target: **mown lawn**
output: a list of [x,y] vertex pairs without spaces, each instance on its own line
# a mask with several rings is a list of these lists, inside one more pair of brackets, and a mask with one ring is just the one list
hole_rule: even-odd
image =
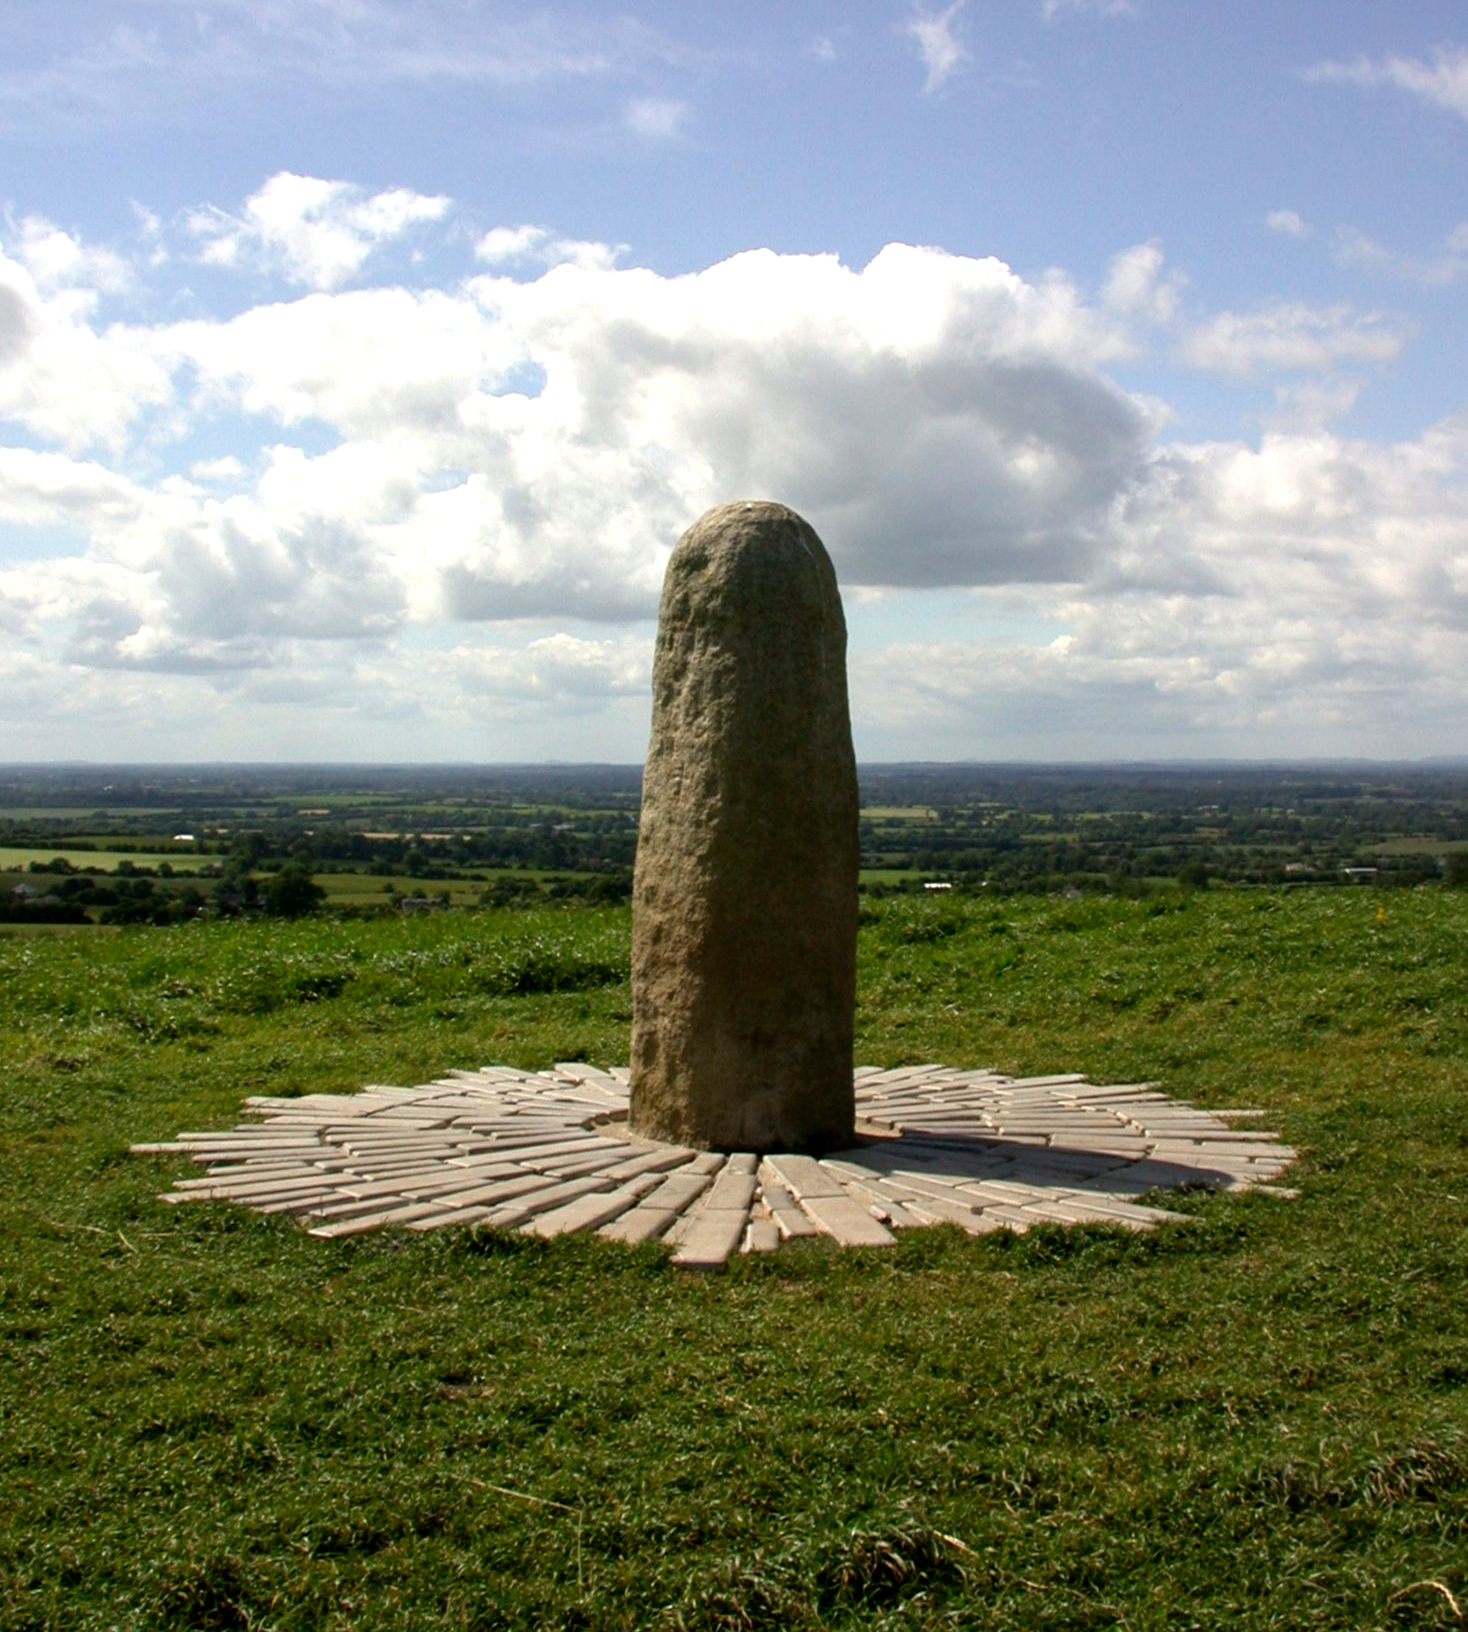
[[890,1252],[843,1253],[812,1242],[702,1278],[672,1271],[657,1250],[452,1232],[316,1241],[292,1223],[225,1207],[167,1208],[156,1199],[184,1165],[126,1154],[129,1143],[234,1121],[242,1097],[423,1080],[456,1065],[626,1059],[628,917],[615,909],[429,915],[407,921],[200,924],[0,942],[0,1628],[97,1628],[1344,1628],[1461,1626],[1468,1598],[1468,891],[1203,892],[1137,900],[889,900],[870,907],[863,931],[858,1057],[1146,1079],[1206,1106],[1257,1106],[1302,1155],[1298,1199],[1196,1195],[1176,1201],[1194,1220],[1142,1238],[1102,1228],[981,1238],[923,1230]]

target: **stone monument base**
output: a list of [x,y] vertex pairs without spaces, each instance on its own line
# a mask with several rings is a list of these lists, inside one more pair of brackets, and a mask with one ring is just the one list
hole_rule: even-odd
[[171,1142],[134,1145],[136,1154],[187,1154],[206,1171],[163,1194],[164,1202],[224,1200],[299,1217],[312,1234],[328,1238],[390,1227],[420,1230],[463,1225],[510,1229],[546,1236],[585,1231],[616,1242],[665,1242],[680,1266],[711,1269],[738,1252],[772,1251],[788,1240],[825,1236],[844,1246],[889,1246],[903,1229],[950,1223],[971,1234],[1048,1224],[1105,1223],[1138,1230],[1185,1217],[1140,1199],[1154,1192],[1200,1188],[1295,1193],[1272,1185],[1296,1157],[1273,1133],[1230,1126],[1256,1117],[1254,1110],[1202,1111],[1168,1097],[1151,1084],[1100,1086],[1072,1074],[1019,1078],[934,1065],[856,1069],[857,1133],[849,1148],[824,1156],[702,1152],[636,1137],[627,1127],[627,1072],[569,1063],[538,1074],[497,1066],[457,1071],[417,1087],[368,1086],[356,1093],[246,1099],[250,1120],[226,1132],[184,1132]]

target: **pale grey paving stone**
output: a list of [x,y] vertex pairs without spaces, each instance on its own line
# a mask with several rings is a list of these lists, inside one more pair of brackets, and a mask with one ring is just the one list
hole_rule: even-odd
[[479,1207],[487,1214],[493,1208],[505,1205],[527,1195],[549,1188],[554,1181],[548,1176],[520,1171],[516,1176],[488,1182],[474,1189],[456,1192],[445,1198],[456,1207],[465,1209]]
[[1104,1221],[1110,1218],[1118,1218],[1124,1221],[1140,1219],[1155,1224],[1170,1222],[1191,1223],[1189,1215],[1130,1201],[1122,1201],[1100,1196],[1084,1196],[1067,1193],[1062,1193],[1053,1199],[1052,1205],[1058,1208],[1082,1208],[1094,1221]]
[[228,1180],[221,1178],[204,1189],[194,1191],[206,1199],[227,1199],[251,1204],[271,1198],[281,1198],[305,1192],[334,1188],[337,1182],[335,1176],[318,1173],[314,1175],[298,1175],[277,1178]]
[[[406,1186],[418,1182],[433,1183],[442,1171],[436,1165],[411,1174],[394,1174],[387,1178],[364,1179],[349,1174],[333,1178],[332,1187],[341,1197],[344,1204],[351,1201],[371,1202],[406,1193]],[[448,1186],[453,1187],[456,1180],[446,1180]]]
[[777,1249],[782,1239],[778,1226],[772,1218],[751,1218],[746,1228],[745,1236],[740,1250],[747,1253],[771,1252]]
[[1067,1224],[1103,1223],[1138,1232],[1150,1231],[1157,1221],[1126,1211],[1109,1211],[1077,1201],[1056,1200],[1048,1203],[1044,1209],[1031,1209],[1040,1212],[1045,1221]]
[[175,1142],[178,1147],[192,1152],[201,1148],[217,1148],[226,1152],[237,1149],[250,1149],[293,1148],[309,1142],[290,1132],[275,1132],[264,1127],[247,1126],[231,1130],[219,1130],[214,1132],[188,1131],[179,1134]]
[[638,1205],[611,1222],[597,1229],[595,1233],[602,1238],[621,1242],[627,1245],[637,1245],[660,1238],[681,1214],[671,1210]]
[[632,1156],[608,1169],[608,1176],[615,1179],[631,1178],[643,1172],[661,1173],[682,1167],[697,1153],[684,1147],[669,1146],[651,1148]]
[[605,1191],[608,1187],[597,1175],[556,1182],[543,1189],[528,1192],[516,1199],[494,1207],[483,1221],[495,1228],[515,1230],[539,1214],[591,1193]]
[[376,1153],[399,1151],[410,1152],[441,1148],[447,1141],[443,1133],[424,1133],[418,1131],[396,1134],[360,1129],[355,1129],[343,1137],[335,1137],[330,1141],[341,1148]]
[[983,1204],[959,1188],[959,1181],[944,1182],[933,1177],[914,1174],[899,1169],[882,1173],[879,1178],[885,1192],[894,1187],[907,1196],[934,1199],[972,1211]]
[[[629,1141],[600,1138],[579,1147],[554,1151],[541,1156],[528,1158],[521,1153],[514,1158],[521,1161],[532,1159],[543,1165],[553,1165],[585,1160],[599,1160],[607,1166],[626,1159],[637,1150]],[[499,1152],[503,1147],[491,1147]]]
[[1170,1215],[1134,1200],[1149,1191],[1185,1187],[1238,1190],[1265,1186],[1297,1158],[1273,1131],[1231,1128],[1223,1116],[1170,1099],[1152,1084],[1094,1085],[1078,1074],[1022,1078],[928,1065],[855,1071],[858,1117],[897,1134],[826,1158],[734,1156],[657,1146],[625,1136],[626,1072],[564,1062],[541,1074],[484,1066],[410,1088],[376,1084],[355,1095],[256,1096],[243,1107],[258,1121],[134,1147],[144,1154],[185,1156],[206,1171],[201,1178],[180,1180],[164,1200],[225,1200],[266,1210],[304,1212],[320,1226],[433,1228],[452,1221],[542,1229],[592,1228],[611,1239],[652,1239],[670,1230],[686,1242],[698,1225],[691,1255],[713,1263],[728,1244],[707,1217],[727,1214],[741,1221],[742,1241],[815,1233],[817,1202],[828,1201],[827,1230],[890,1242],[890,1229],[950,1220],[976,1233],[1052,1218],[1071,1222],[1095,1218],[1152,1226]]
[[521,1170],[521,1165],[507,1158],[501,1153],[490,1151],[451,1155],[446,1160],[446,1165],[452,1168],[477,1174],[482,1177],[508,1176]]
[[594,1192],[538,1216],[522,1227],[525,1231],[547,1237],[569,1233],[596,1230],[633,1208],[659,1181],[656,1175],[643,1175],[606,1192]]
[[[559,1177],[568,1178],[599,1174],[607,1178],[607,1170],[615,1159],[599,1153],[573,1158],[563,1158],[530,1162],[522,1165]],[[614,1182],[608,1176],[607,1183]]]
[[903,1202],[892,1196],[883,1194],[879,1187],[880,1182],[868,1176],[865,1181],[854,1178],[847,1179],[847,1187],[850,1194],[865,1205],[879,1221],[893,1229],[901,1229],[921,1226],[925,1222],[907,1208]]
[[251,1182],[276,1178],[283,1179],[328,1171],[328,1163],[321,1161],[294,1161],[287,1164],[235,1162],[213,1166],[207,1176],[177,1180],[174,1187],[183,1190],[211,1187],[236,1180]]
[[315,1237],[329,1239],[361,1233],[393,1225],[405,1225],[415,1221],[437,1218],[443,1211],[442,1204],[434,1202],[420,1202],[381,1208],[377,1211],[352,1217],[336,1217],[327,1222],[310,1226],[308,1233]]
[[409,1178],[401,1182],[401,1194],[416,1199],[428,1199],[432,1197],[450,1198],[456,1193],[474,1193],[478,1195],[484,1189],[484,1181],[470,1173],[456,1176]]
[[807,1195],[801,1196],[801,1206],[823,1232],[830,1235],[842,1246],[895,1246],[895,1236],[873,1216],[867,1207],[848,1193],[837,1196]]
[[278,1199],[253,1200],[248,1203],[253,1209],[269,1214],[275,1213],[305,1215],[314,1215],[319,1207],[330,1202],[336,1193],[330,1187],[322,1190],[301,1193]]
[[754,1174],[734,1170],[731,1163],[721,1171],[710,1190],[703,1204],[706,1209],[721,1210],[737,1210],[746,1214],[755,1197],[757,1182]]
[[416,1220],[409,1220],[401,1226],[407,1230],[420,1233],[438,1229],[461,1228],[487,1222],[493,1210],[489,1205],[466,1205]]
[[1043,1221],[1027,1209],[1006,1205],[995,1205],[984,1209],[981,1218],[1003,1228],[1009,1229],[1016,1233],[1023,1233]]
[[709,1269],[721,1267],[740,1246],[748,1223],[747,1213],[739,1210],[705,1210],[693,1215],[685,1215],[685,1220],[691,1217],[694,1222],[680,1235],[672,1261],[678,1267],[688,1269]]
[[817,1159],[803,1155],[767,1155],[760,1166],[761,1173],[767,1168],[775,1179],[786,1187],[801,1206],[812,1197],[839,1196],[844,1194],[838,1179],[824,1168]]
[[937,1197],[912,1197],[902,1201],[905,1208],[924,1225],[952,1224],[970,1234],[983,1235],[1008,1227],[1005,1222],[983,1211],[978,1212],[954,1202],[949,1202]]
[[819,1233],[817,1226],[800,1208],[789,1190],[772,1178],[760,1181],[763,1203],[784,1239],[811,1237]]
[[1153,1141],[1150,1154],[1154,1160],[1206,1161],[1208,1165],[1223,1163],[1238,1165],[1247,1163],[1282,1159],[1280,1147],[1260,1144],[1227,1144],[1221,1141],[1209,1141],[1192,1144],[1173,1140]]
[[438,1156],[430,1156],[426,1158],[409,1161],[399,1157],[387,1157],[357,1158],[344,1163],[340,1171],[361,1179],[386,1175],[400,1176],[426,1173],[435,1171],[443,1164]]
[[680,1169],[660,1179],[658,1186],[649,1193],[643,1205],[652,1210],[662,1210],[680,1214],[711,1187],[713,1180],[708,1173],[693,1171],[689,1168]]
[[600,1099],[615,1104],[625,1105],[627,1098],[625,1090],[608,1073],[583,1063],[556,1064],[555,1070],[560,1077],[582,1088],[595,1093]]

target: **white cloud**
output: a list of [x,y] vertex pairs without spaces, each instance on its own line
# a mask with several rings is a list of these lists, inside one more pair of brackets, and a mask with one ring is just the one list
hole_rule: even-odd
[[925,70],[924,93],[932,93],[946,83],[971,55],[958,36],[958,19],[966,0],[954,0],[944,11],[931,13],[918,6],[903,25],[904,32],[911,36]]
[[1386,84],[1414,95],[1429,105],[1468,119],[1468,47],[1452,45],[1436,47],[1429,62],[1393,54],[1378,61],[1362,57],[1349,62],[1324,61],[1306,70],[1305,78],[1317,82],[1353,84],[1368,87]]
[[630,635],[619,639],[589,640],[560,632],[533,639],[521,647],[463,643],[436,663],[441,673],[449,675],[465,700],[472,703],[493,697],[502,703],[525,705],[570,704],[582,706],[599,703],[609,696],[627,696],[642,701],[650,688],[653,645],[651,638]]
[[1275,410],[1267,417],[1271,430],[1306,431],[1319,429],[1351,412],[1360,396],[1361,381],[1347,378],[1302,379],[1275,387]]
[[1139,0],[1042,0],[1041,10],[1044,21],[1051,24],[1057,16],[1067,13],[1090,13],[1103,18],[1125,17],[1134,19],[1140,16],[1141,10]]
[[[173,384],[180,425],[245,415],[275,423],[280,445],[260,447],[256,460],[186,458],[182,470],[130,495],[125,518],[96,501],[76,507],[106,578],[105,594],[75,597],[84,626],[71,645],[85,662],[213,671],[271,663],[283,639],[377,640],[410,623],[566,617],[640,620],[654,611],[665,554],[682,528],[708,504],[737,493],[778,493],[828,527],[848,583],[909,585],[1079,579],[1091,572],[1108,509],[1141,467],[1149,419],[1095,365],[1125,350],[1125,336],[1057,274],[1029,283],[999,263],[894,244],[860,270],[829,257],[754,252],[672,279],[587,254],[526,278],[483,274],[457,290],[317,292],[218,321],[192,320],[130,333],[127,353]],[[540,228],[489,234],[481,255],[558,257],[565,244]],[[325,454],[292,446],[296,426],[310,425],[339,439]],[[57,410],[71,401],[53,380]]]
[[1459,419],[1391,448],[1316,434],[1266,436],[1257,448],[1225,443],[1164,448],[1115,514],[1115,544],[1104,573],[1080,594],[1036,588],[1024,593],[1037,620],[1066,629],[1049,641],[906,643],[858,654],[852,665],[853,713],[868,754],[911,757],[914,731],[940,756],[946,739],[956,752],[976,735],[996,754],[1030,755],[1037,729],[1053,754],[1081,757],[1348,752],[1403,758],[1458,739],[1457,702],[1468,675],[1468,425]]
[[48,0],[8,0],[7,19],[29,12],[38,38],[55,37],[54,54],[41,64],[0,71],[0,122],[19,130],[126,124],[155,115],[158,104],[205,103],[211,111],[288,87],[294,94],[346,98],[385,87],[468,84],[509,91],[576,81],[637,81],[648,73],[682,66],[687,53],[660,32],[624,14],[578,19],[562,10],[511,15],[490,0],[418,0],[410,6],[387,0],[192,0],[189,5],[154,4],[145,31],[116,21],[113,7],[94,7],[79,32],[57,28]]
[[30,215],[11,228],[9,235],[18,259],[24,264],[40,292],[48,296],[68,288],[100,293],[118,293],[129,289],[134,281],[131,268],[123,258],[105,247],[88,245],[43,218]]
[[1170,325],[1177,315],[1181,292],[1187,280],[1180,274],[1162,275],[1163,257],[1160,245],[1153,241],[1134,246],[1117,254],[1111,261],[1102,294],[1103,303],[1120,313],[1162,326]]
[[668,140],[681,134],[690,112],[688,104],[680,99],[665,97],[644,96],[631,99],[626,105],[625,116],[628,127],[638,136],[650,140]]
[[1401,322],[1378,312],[1363,312],[1343,303],[1313,308],[1300,303],[1281,302],[1247,313],[1222,312],[1194,326],[1182,339],[1180,359],[1193,368],[1243,376],[1271,370],[1301,371],[1327,369],[1344,362],[1384,363],[1398,355],[1409,334]]
[[1310,227],[1294,209],[1280,208],[1268,212],[1264,218],[1265,224],[1269,229],[1285,236],[1301,239],[1310,236]]
[[[743,494],[779,497],[806,513],[828,542],[856,619],[886,632],[853,653],[853,691],[864,752],[936,754],[1006,743],[1012,752],[1248,752],[1267,728],[1271,751],[1322,751],[1319,741],[1401,753],[1430,723],[1444,741],[1468,678],[1468,422],[1452,421],[1388,448],[1327,433],[1361,387],[1341,370],[1390,360],[1406,334],[1397,321],[1351,307],[1268,306],[1196,322],[1179,341],[1195,366],[1301,376],[1261,387],[1269,428],[1257,443],[1159,444],[1163,414],[1116,388],[1104,368],[1131,355],[1133,325],[1180,324],[1180,280],[1153,243],[1121,250],[1093,302],[1058,272],[1027,280],[1000,262],[893,244],[864,265],[756,250],[682,276],[664,276],[536,227],[507,227],[480,240],[484,271],[457,286],[316,291],[226,317],[117,327],[100,318],[105,260],[33,233],[50,292],[20,258],[0,261],[0,409],[44,447],[0,447],[0,516],[11,556],[34,528],[37,553],[0,569],[0,687],[22,709],[49,675],[52,696],[7,739],[53,754],[62,717],[75,752],[98,751],[117,730],[119,699],[162,701],[197,733],[239,719],[231,751],[309,755],[326,731],[340,753],[380,754],[388,732],[433,754],[633,758],[644,742],[649,628],[668,548],[707,504]],[[1003,600],[1029,609],[1031,634],[945,644],[895,639],[919,591],[958,587],[977,609]],[[1351,733],[1374,720],[1380,749]]]
[[165,370],[148,353],[146,336],[126,326],[97,324],[98,290],[73,285],[72,278],[84,276],[87,265],[112,276],[108,258],[87,253],[64,235],[28,238],[22,233],[19,249],[36,263],[45,286],[27,265],[0,252],[0,420],[9,419],[36,436],[76,449],[103,444],[117,448],[140,413],[167,402],[172,390]]
[[562,238],[544,227],[530,224],[495,228],[482,235],[475,245],[476,258],[491,266],[533,264],[547,267],[565,263],[594,268],[611,268],[627,252],[628,246]]
[[187,223],[200,242],[199,258],[207,264],[231,268],[248,267],[280,272],[291,282],[318,289],[333,289],[356,275],[373,252],[418,225],[443,219],[451,201],[399,188],[370,195],[353,184],[279,172],[245,202],[241,217],[232,216],[211,206],[191,213]]
[[1458,282],[1468,276],[1468,221],[1455,227],[1447,236],[1440,251],[1429,256],[1419,257],[1391,250],[1355,229],[1342,227],[1336,234],[1335,249],[1338,260],[1390,276],[1429,287],[1439,287]]

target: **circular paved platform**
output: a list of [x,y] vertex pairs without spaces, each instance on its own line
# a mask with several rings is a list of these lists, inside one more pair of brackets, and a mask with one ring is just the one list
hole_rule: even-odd
[[1104,1222],[1142,1229],[1182,1216],[1139,1200],[1149,1193],[1190,1188],[1238,1189],[1271,1184],[1295,1157],[1273,1134],[1231,1126],[1259,1114],[1245,1109],[1204,1113],[1147,1085],[1098,1086],[1074,1074],[1019,1079],[934,1065],[856,1070],[857,1143],[825,1157],[708,1153],[642,1140],[628,1133],[626,1072],[568,1063],[539,1074],[499,1067],[457,1072],[418,1087],[369,1086],[354,1094],[248,1099],[250,1120],[229,1131],[181,1133],[173,1142],[133,1146],[138,1153],[187,1153],[208,1172],[176,1184],[164,1201],[231,1200],[265,1211],[298,1214],[315,1236],[334,1237],[394,1225],[418,1230],[471,1223],[550,1236],[583,1230],[624,1242],[663,1240],[686,1267],[714,1267],[737,1251],[767,1251],[794,1237],[828,1234],[844,1245],[885,1246],[902,1229],[949,1222],[974,1234],[1048,1223]]

